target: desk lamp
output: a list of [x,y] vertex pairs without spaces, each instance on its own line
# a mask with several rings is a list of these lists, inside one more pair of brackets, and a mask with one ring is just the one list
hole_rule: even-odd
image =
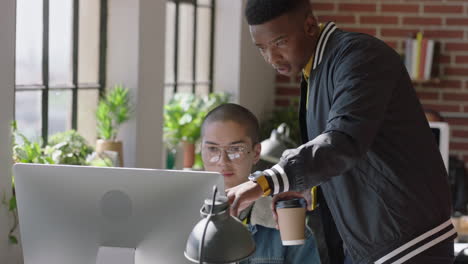
[[250,256],[255,250],[255,245],[250,233],[246,227],[236,218],[229,215],[229,204],[226,196],[216,197],[218,187],[214,186],[212,199],[206,199],[200,211],[202,218],[194,227],[187,241],[186,248],[184,254],[187,259],[196,263],[231,263],[243,260]]
[[273,130],[271,133],[271,137],[261,142],[261,151],[260,158],[265,161],[269,162],[276,165],[279,161],[284,151],[289,148],[295,148],[296,144],[289,138],[290,130],[286,123],[282,123],[278,128]]

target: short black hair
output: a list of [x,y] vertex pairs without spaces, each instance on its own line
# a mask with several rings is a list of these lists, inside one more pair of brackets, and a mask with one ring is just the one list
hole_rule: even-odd
[[245,13],[246,18],[249,25],[257,25],[262,24],[296,9],[304,7],[310,5],[309,0],[248,0],[246,4]]
[[205,126],[210,123],[218,121],[224,122],[228,121],[232,121],[241,125],[247,128],[247,135],[251,138],[253,146],[254,145],[259,142],[259,124],[258,120],[253,113],[246,108],[240,105],[231,103],[227,103],[219,106],[210,111],[206,116],[202,124],[202,129],[201,133],[203,138]]

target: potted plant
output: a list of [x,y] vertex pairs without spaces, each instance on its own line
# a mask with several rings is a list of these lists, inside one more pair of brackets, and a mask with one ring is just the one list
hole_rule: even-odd
[[87,144],[86,140],[75,130],[68,130],[70,131],[60,132],[55,134],[50,137],[48,141],[48,145],[45,147],[44,151],[46,155],[50,156],[53,161],[58,164],[81,165],[88,165],[87,159],[89,155],[93,152],[93,148]]
[[96,143],[96,153],[102,153],[105,151],[114,151],[118,153],[119,166],[123,166],[123,153],[122,151],[123,145],[122,141],[118,141],[117,138],[118,131],[121,125],[130,119],[131,109],[129,93],[129,90],[121,85],[115,85],[112,90],[100,99],[96,113],[98,139]]
[[184,159],[183,168],[192,168],[195,160],[195,142],[200,138],[201,132],[201,125],[207,113],[220,104],[228,102],[229,95],[225,93],[212,93],[206,96],[198,96],[193,94],[179,93],[174,95],[174,96],[164,108],[164,140],[166,144],[170,149],[174,149],[177,145],[182,144],[184,153]]
[[[93,151],[92,147],[88,145],[85,139],[75,130],[71,130],[57,133],[49,137],[48,144],[42,148],[42,143],[32,141],[18,131],[16,120],[11,123],[12,135],[13,163],[30,163],[53,164],[84,165],[96,165],[87,161],[88,157]],[[18,224],[18,216],[16,204],[15,187],[15,181],[12,175],[12,196],[8,198],[5,192],[0,202],[7,207],[13,218],[13,223],[8,234],[10,243],[14,244],[18,244],[19,242],[16,236]],[[97,162],[102,162],[102,160],[97,160]]]
[[12,131],[12,137],[13,163],[30,163],[51,164],[55,163],[51,157],[45,153],[41,143],[32,141],[18,131],[16,121],[13,121],[11,125]]
[[[12,149],[13,155],[12,157],[13,163],[30,163],[53,164],[55,163],[50,156],[46,155],[42,147],[40,142],[34,142],[29,140],[28,138],[18,131],[16,121],[11,122],[12,140]],[[10,244],[18,244],[19,241],[16,235],[17,233],[17,228],[19,224],[18,219],[18,215],[16,202],[15,183],[14,177],[12,175],[12,188],[11,197],[7,197],[4,192],[2,199],[2,204],[7,207],[9,212],[13,218],[13,223],[9,230],[8,237]]]

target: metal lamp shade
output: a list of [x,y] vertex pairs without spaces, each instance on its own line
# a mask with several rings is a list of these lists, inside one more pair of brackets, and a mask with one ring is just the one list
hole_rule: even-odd
[[298,145],[289,138],[290,130],[286,123],[282,123],[277,129],[273,129],[269,138],[261,142],[261,151],[260,158],[265,161],[275,164],[279,162],[282,155],[285,150],[289,148],[296,148]]
[[270,138],[266,139],[261,142],[261,152],[260,157],[261,159],[275,164],[278,163],[282,154],[287,148],[283,141],[280,139],[276,131],[277,130],[273,130],[271,134]]
[[234,218],[229,215],[229,206],[225,197],[216,198],[215,206],[211,215],[210,212],[212,205],[212,200],[205,200],[205,204],[200,211],[203,218],[196,225],[193,229],[189,237],[186,245],[186,249],[184,253],[186,258],[193,262],[200,263],[200,252],[199,248],[202,243],[203,232],[206,226],[206,231],[202,249],[203,253],[202,260],[203,263],[228,263],[237,262],[247,258],[255,251],[255,244],[249,231],[240,221]]

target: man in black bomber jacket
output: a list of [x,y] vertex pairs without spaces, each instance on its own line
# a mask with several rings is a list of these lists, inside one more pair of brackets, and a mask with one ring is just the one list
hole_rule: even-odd
[[[290,191],[302,191],[318,185],[321,190],[320,205],[324,223],[334,223],[343,242],[346,263],[362,264],[367,263],[419,263],[424,264],[453,263],[453,239],[457,235],[450,221],[451,205],[446,170],[409,76],[398,54],[383,42],[368,35],[342,31],[332,21],[320,26],[314,17],[308,0],[248,0],[245,13],[253,41],[265,59],[281,74],[293,77],[302,72],[301,97],[299,122],[302,130],[303,145],[296,149],[286,151],[279,163],[250,181],[227,190],[233,215],[264,194],[270,193],[279,197]],[[333,240],[332,228],[325,228],[327,240]]]

